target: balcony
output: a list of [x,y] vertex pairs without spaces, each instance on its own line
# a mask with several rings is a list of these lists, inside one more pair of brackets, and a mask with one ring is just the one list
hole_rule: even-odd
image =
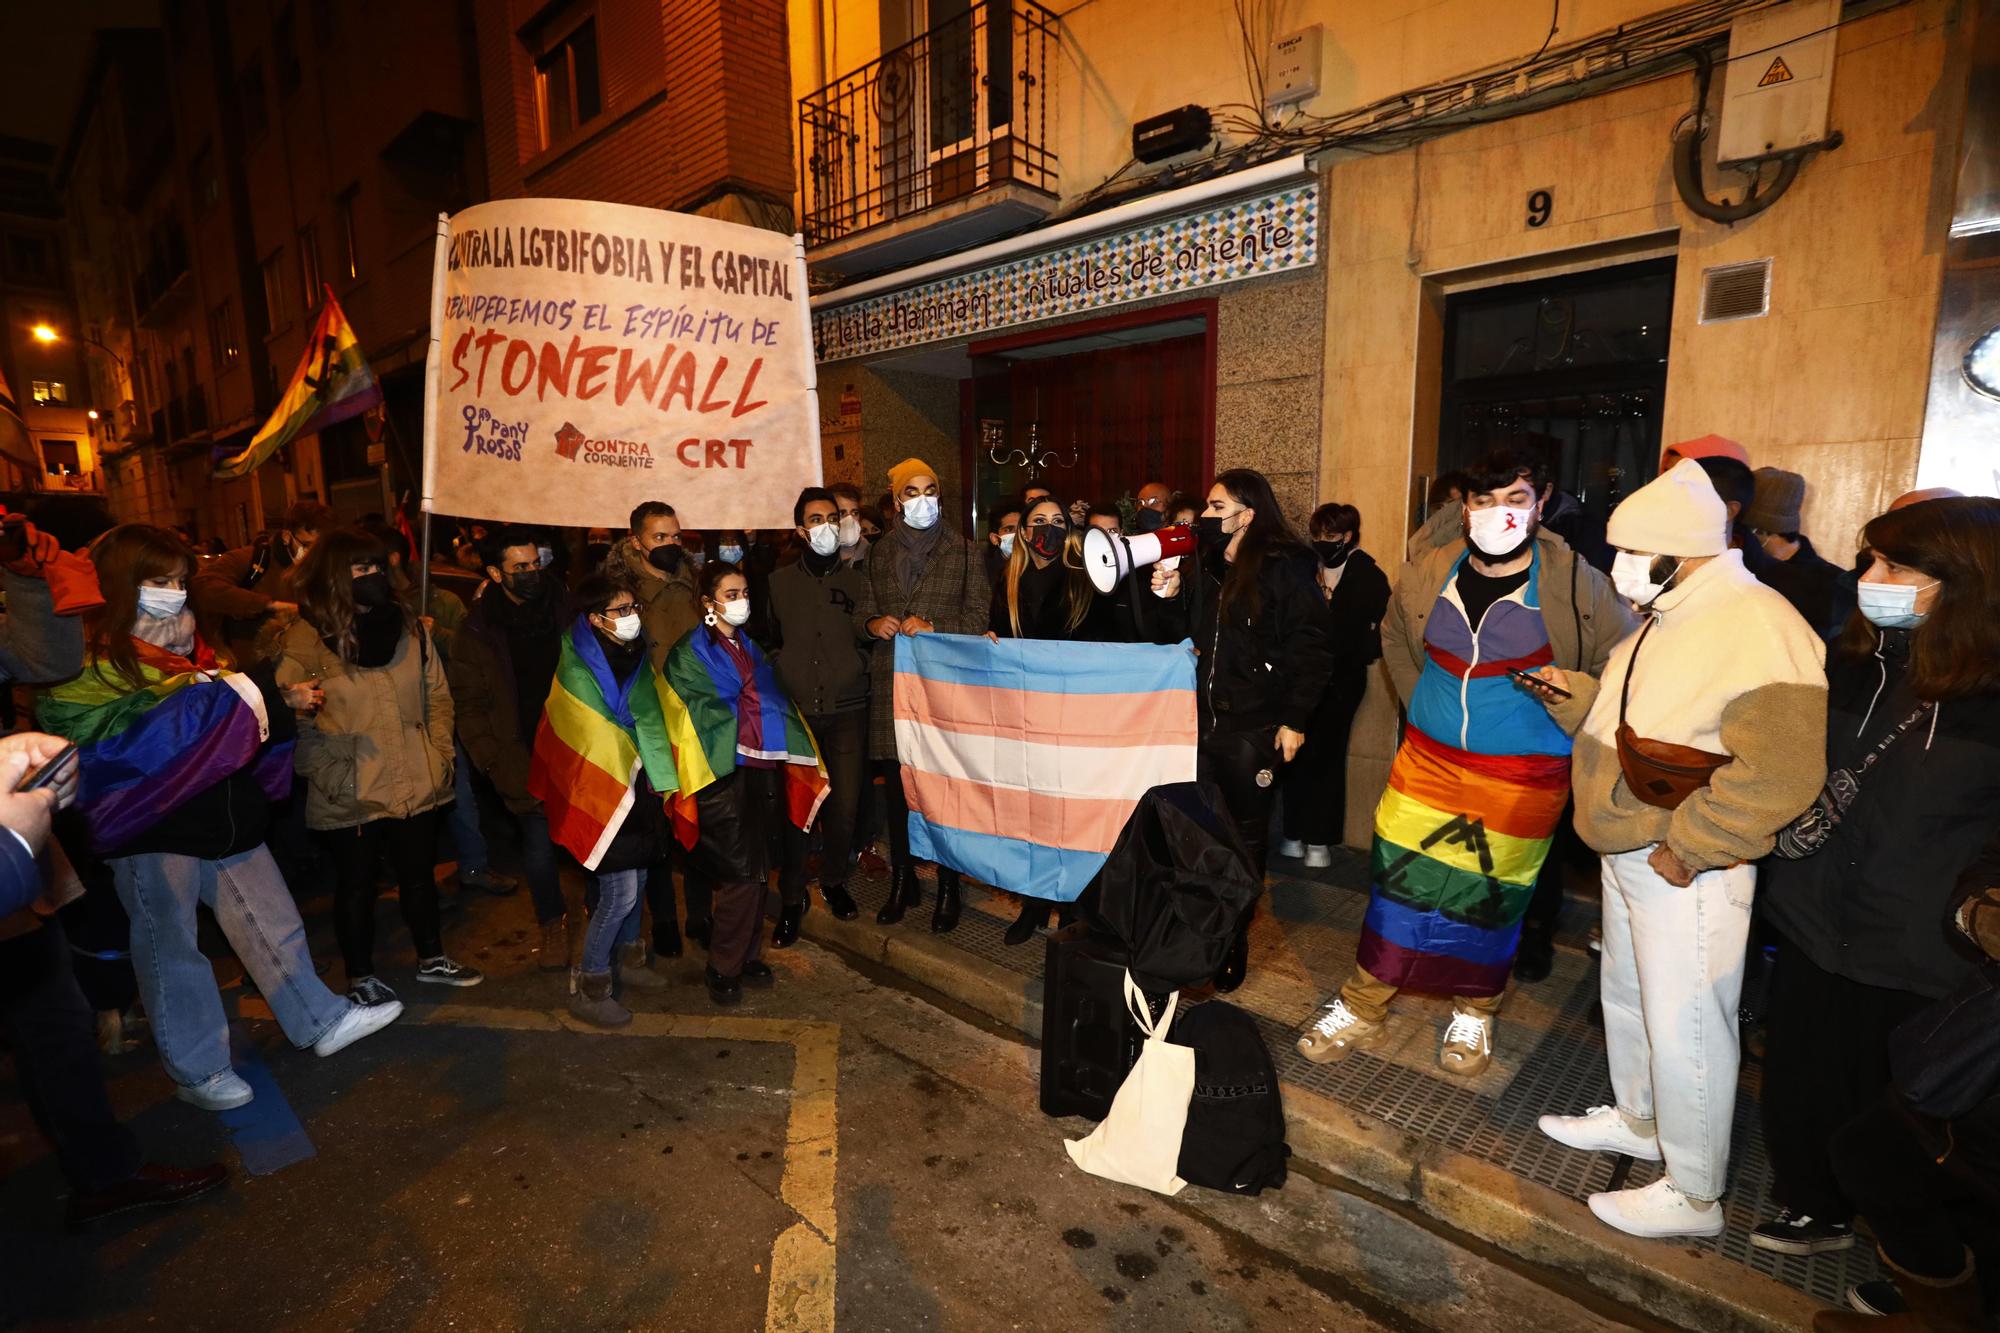
[[133,301],[142,327],[155,327],[178,304],[177,300],[170,305],[168,298],[184,296],[188,290],[189,256],[185,236],[177,223],[167,222],[155,227],[148,236],[145,261],[133,278]]
[[1059,192],[1058,163],[1053,147],[1053,87],[1059,40],[1058,16],[1031,0],[975,0],[968,11],[799,100],[802,226],[813,262],[854,277],[980,242],[1033,223],[1053,212]]

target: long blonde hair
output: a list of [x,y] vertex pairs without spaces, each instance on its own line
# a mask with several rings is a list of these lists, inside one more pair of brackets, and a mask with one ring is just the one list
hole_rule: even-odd
[[1032,557],[1026,539],[1031,515],[1045,504],[1053,508],[1063,517],[1066,535],[1059,561],[1067,572],[1066,587],[1068,610],[1066,629],[1073,632],[1082,624],[1088,613],[1095,591],[1084,570],[1082,560],[1082,537],[1079,529],[1069,523],[1060,503],[1049,497],[1035,501],[1023,514],[1004,573],[1006,606],[1014,638],[1022,637],[1019,610],[1019,585]]

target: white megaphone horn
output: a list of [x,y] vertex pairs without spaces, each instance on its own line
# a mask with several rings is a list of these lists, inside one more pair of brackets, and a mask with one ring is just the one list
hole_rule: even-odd
[[1082,546],[1084,568],[1099,594],[1110,594],[1132,570],[1193,553],[1197,546],[1193,527],[1177,525],[1130,537],[1095,526],[1085,533]]

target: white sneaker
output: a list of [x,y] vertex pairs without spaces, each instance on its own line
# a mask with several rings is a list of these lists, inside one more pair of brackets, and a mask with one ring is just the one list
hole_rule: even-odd
[[322,1057],[330,1056],[359,1040],[378,1031],[401,1016],[404,1010],[401,1001],[370,1005],[350,1005],[347,1013],[326,1033],[315,1042],[313,1050]]
[[1275,850],[1278,856],[1293,859],[1299,859],[1306,855],[1306,846],[1300,841],[1281,837],[1276,843]]
[[1709,1237],[1721,1234],[1725,1228],[1724,1210],[1719,1201],[1701,1209],[1683,1195],[1668,1177],[1664,1176],[1646,1187],[1592,1194],[1588,1201],[1592,1212],[1606,1224],[1625,1233],[1645,1238],[1662,1238],[1686,1236]]
[[1597,1106],[1578,1116],[1544,1115],[1537,1120],[1540,1131],[1560,1143],[1582,1151],[1618,1153],[1641,1160],[1657,1162],[1663,1160],[1656,1136],[1642,1136],[1630,1129],[1623,1116],[1615,1106]]
[[1476,1076],[1487,1069],[1491,1060],[1493,1018],[1473,1013],[1455,1012],[1445,1032],[1439,1056],[1439,1066],[1447,1072],[1466,1077]]
[[196,1085],[177,1087],[176,1095],[179,1099],[205,1110],[218,1111],[236,1108],[248,1104],[255,1096],[250,1085],[232,1070],[224,1070]]
[[1332,863],[1330,847],[1326,845],[1308,845],[1304,848],[1303,863],[1306,868],[1329,868]]

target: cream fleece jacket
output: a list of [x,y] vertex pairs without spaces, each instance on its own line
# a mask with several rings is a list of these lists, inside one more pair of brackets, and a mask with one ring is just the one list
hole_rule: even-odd
[[1683,862],[1697,871],[1736,864],[1768,854],[1777,831],[1812,803],[1823,785],[1827,695],[1823,642],[1781,596],[1754,579],[1733,549],[1711,560],[1655,601],[1650,611],[1658,618],[1639,658],[1626,719],[1640,736],[1732,756],[1704,788],[1671,812],[1637,800],[1626,785],[1615,748],[1621,690],[1639,637],[1636,631],[1614,649],[1601,680],[1571,674],[1573,697],[1552,709],[1560,725],[1578,734],[1571,767],[1578,833],[1599,853],[1616,853],[1665,842]]

